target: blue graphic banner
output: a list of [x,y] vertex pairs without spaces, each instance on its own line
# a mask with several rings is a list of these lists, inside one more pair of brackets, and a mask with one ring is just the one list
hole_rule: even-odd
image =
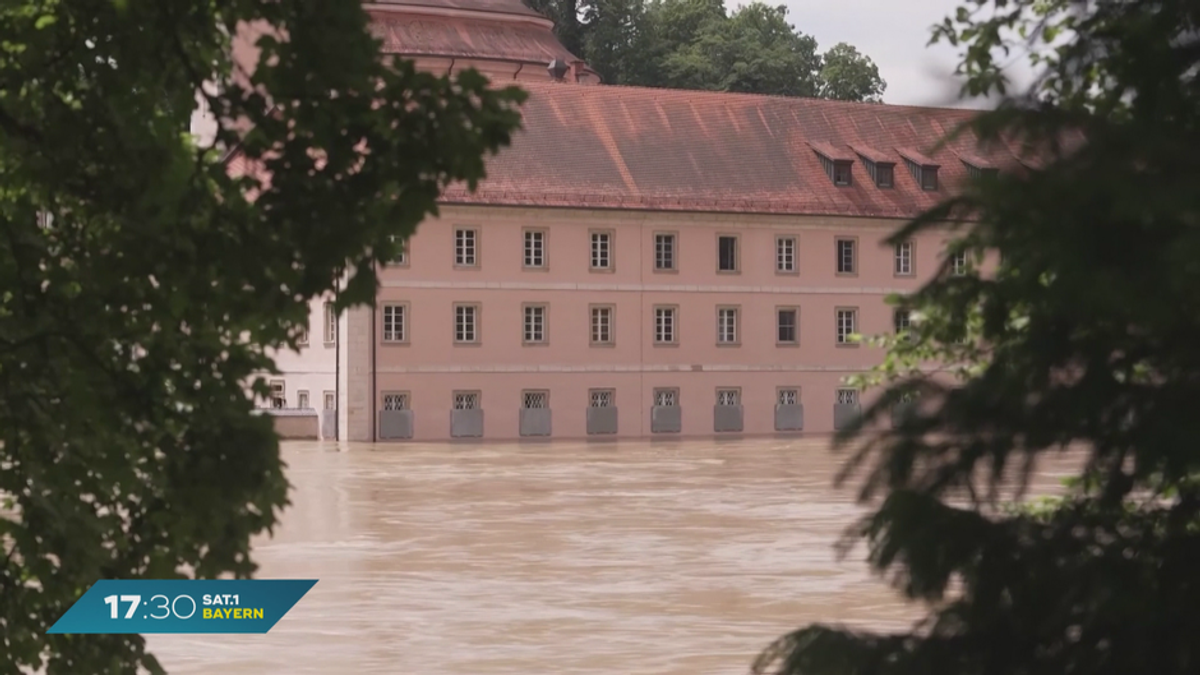
[[316,584],[318,580],[101,580],[92,586],[47,632],[54,634],[265,634]]

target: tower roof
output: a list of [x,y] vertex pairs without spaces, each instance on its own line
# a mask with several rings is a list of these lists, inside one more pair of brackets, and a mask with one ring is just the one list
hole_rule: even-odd
[[432,8],[524,16],[543,18],[540,14],[526,6],[522,0],[375,0],[367,4],[369,9],[371,4],[399,8]]
[[383,52],[411,57],[442,57],[507,62],[545,68],[554,58],[569,63],[581,60],[566,49],[553,32],[553,22],[525,5],[521,0],[376,0],[363,5],[372,18],[372,31],[383,43]]

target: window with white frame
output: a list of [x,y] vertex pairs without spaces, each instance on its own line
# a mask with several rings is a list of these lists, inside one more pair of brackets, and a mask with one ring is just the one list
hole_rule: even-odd
[[740,390],[735,388],[724,388],[716,390],[716,406],[740,406]]
[[898,308],[893,311],[893,320],[895,333],[900,334],[909,330],[911,323],[911,313],[909,309]]
[[654,312],[655,321],[654,330],[654,342],[660,344],[667,344],[676,342],[676,309],[672,307],[655,307]]
[[546,240],[546,233],[542,230],[526,230],[523,232],[524,242],[523,266],[529,268],[542,268],[546,266],[546,252],[545,248]]
[[382,395],[383,411],[400,411],[409,409],[409,393],[387,392]]
[[546,319],[547,309],[545,305],[525,305],[523,308],[523,342],[536,344],[546,342]]
[[655,243],[655,270],[664,271],[676,270],[676,235],[667,233],[660,233],[654,235]]
[[777,308],[777,343],[784,344],[798,344],[798,318],[799,310],[795,308]]
[[591,343],[601,345],[610,345],[614,343],[613,324],[613,307],[609,306],[593,306],[591,309]]
[[544,390],[527,390],[522,392],[522,407],[525,409],[544,409],[549,408],[548,402],[549,392]]
[[478,314],[478,307],[474,305],[460,304],[454,307],[455,316],[454,339],[456,343],[476,343],[479,339]]
[[781,388],[777,390],[777,404],[781,406],[791,406],[798,405],[800,400],[799,388]]
[[390,265],[397,266],[405,266],[408,264],[407,253],[408,244],[407,240],[402,240],[395,235],[390,235],[388,240],[394,244],[399,243],[398,250],[393,256],[389,262]]
[[837,344],[852,344],[851,338],[857,331],[857,309],[846,308],[836,310],[836,338]]
[[324,332],[323,339],[324,343],[329,344],[336,343],[338,330],[338,317],[332,302],[326,302],[324,305]]
[[608,232],[592,232],[590,236],[590,267],[595,270],[608,270],[612,269],[612,256],[613,252],[612,245],[612,233]]
[[272,408],[280,409],[287,407],[286,400],[286,385],[284,380],[271,380],[270,385],[271,392],[270,399],[270,404]]
[[968,261],[966,252],[960,251],[961,252],[956,252],[951,255],[951,272],[956,276],[962,276],[966,274],[967,270]]
[[460,228],[455,230],[455,265],[462,267],[472,267],[477,266],[478,260],[478,231],[473,229]]
[[407,313],[405,305],[397,304],[391,304],[383,306],[382,320],[383,342],[404,342],[407,338]]
[[325,410],[336,410],[336,394],[332,391],[325,391],[323,394],[323,406]]
[[309,392],[305,390],[301,390],[297,392],[297,407],[301,409],[309,409],[310,407]]
[[674,407],[678,405],[679,401],[679,390],[675,388],[656,388],[653,392],[653,399],[655,407]]
[[780,273],[792,273],[796,272],[798,268],[797,261],[797,241],[795,237],[778,237],[776,240],[776,271]]
[[913,274],[913,256],[914,244],[910,241],[895,243],[894,250],[894,274],[900,276],[908,276]]
[[297,336],[297,344],[303,346],[309,345],[309,331],[307,327],[301,328]]
[[452,404],[454,410],[474,410],[480,408],[480,392],[473,392],[457,391],[452,393]]
[[857,405],[859,402],[859,391],[856,389],[847,388],[837,389],[836,398],[837,404],[842,405]]
[[717,342],[720,344],[737,344],[739,335],[738,319],[739,312],[737,308],[718,308],[717,313]]
[[593,408],[600,408],[613,407],[615,399],[615,390],[611,389],[591,389],[589,392],[589,405]]
[[836,269],[839,274],[856,274],[856,240],[848,238],[838,238],[836,241],[837,264]]

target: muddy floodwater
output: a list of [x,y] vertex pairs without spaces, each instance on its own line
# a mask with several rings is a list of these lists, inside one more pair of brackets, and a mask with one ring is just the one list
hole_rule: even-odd
[[[374,674],[419,675],[743,675],[757,651],[779,634],[812,622],[836,622],[883,629],[905,627],[917,614],[866,569],[861,550],[839,563],[831,545],[860,512],[851,489],[834,489],[831,481],[843,458],[830,452],[826,440],[761,441],[502,445],[351,445],[288,443],[284,450],[294,501],[275,536],[255,543],[261,578],[317,578],[319,583],[269,634],[253,636],[150,636],[150,645],[171,675]],[[1059,473],[1045,470],[1038,483],[1051,484]]]

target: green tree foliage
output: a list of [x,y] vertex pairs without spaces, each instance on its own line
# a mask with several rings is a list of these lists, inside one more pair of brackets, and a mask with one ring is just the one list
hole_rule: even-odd
[[727,14],[723,0],[527,0],[530,6],[555,20],[557,35],[567,48],[588,62],[609,83],[685,89],[695,89],[852,100],[878,100],[886,86],[873,62],[850,45],[839,44],[822,56],[813,37],[798,32],[787,20],[787,8],[755,2]]
[[820,76],[822,97],[830,99],[875,102],[881,102],[885,85],[874,62],[848,43],[838,43],[823,56]]
[[[903,397],[920,394],[898,427],[877,436],[860,427],[838,439],[858,448],[846,470],[868,469],[862,498],[880,497],[870,515],[848,532],[847,545],[865,539],[871,565],[909,599],[928,603],[928,618],[906,633],[880,636],[816,624],[783,637],[754,666],[757,673],[880,673],[1179,674],[1200,672],[1200,587],[1197,570],[1200,553],[1200,414],[1200,189],[1200,73],[1199,5],[1193,1],[979,0],[939,26],[934,37],[962,47],[969,94],[1005,91],[1006,47],[1028,49],[1045,73],[1031,90],[980,116],[974,125],[987,140],[1004,136],[1037,151],[1038,167],[984,178],[898,232],[896,241],[947,222],[960,223],[955,246],[979,262],[987,251],[1003,255],[997,270],[981,264],[964,276],[943,274],[900,303],[918,312],[912,338],[888,339],[888,360],[871,378],[884,386],[865,418],[886,417]],[[1026,476],[1038,458],[1071,445],[1085,452],[1086,462],[1062,499],[1021,509],[1001,508],[1013,495],[995,481],[1004,469]],[[936,375],[922,366],[944,364]]]
[[[49,636],[44,633],[96,579],[250,576],[250,536],[270,530],[287,501],[287,485],[270,419],[256,416],[242,387],[253,374],[274,368],[266,350],[293,346],[307,323],[307,300],[330,291],[343,268],[354,276],[339,300],[345,305],[373,299],[376,264],[396,253],[391,235],[407,236],[435,206],[435,198],[448,182],[481,178],[485,154],[506,144],[519,121],[517,90],[490,91],[478,73],[463,73],[454,81],[383,62],[359,3],[288,0],[9,0],[0,7],[0,443],[0,671],[60,674],[161,672],[139,636]],[[223,121],[218,140],[263,163],[271,181],[230,176],[218,150],[197,148],[187,131],[197,92],[206,79],[222,84],[206,101]],[[229,35],[250,21],[288,40],[261,39],[264,58],[250,81],[233,79]]]

